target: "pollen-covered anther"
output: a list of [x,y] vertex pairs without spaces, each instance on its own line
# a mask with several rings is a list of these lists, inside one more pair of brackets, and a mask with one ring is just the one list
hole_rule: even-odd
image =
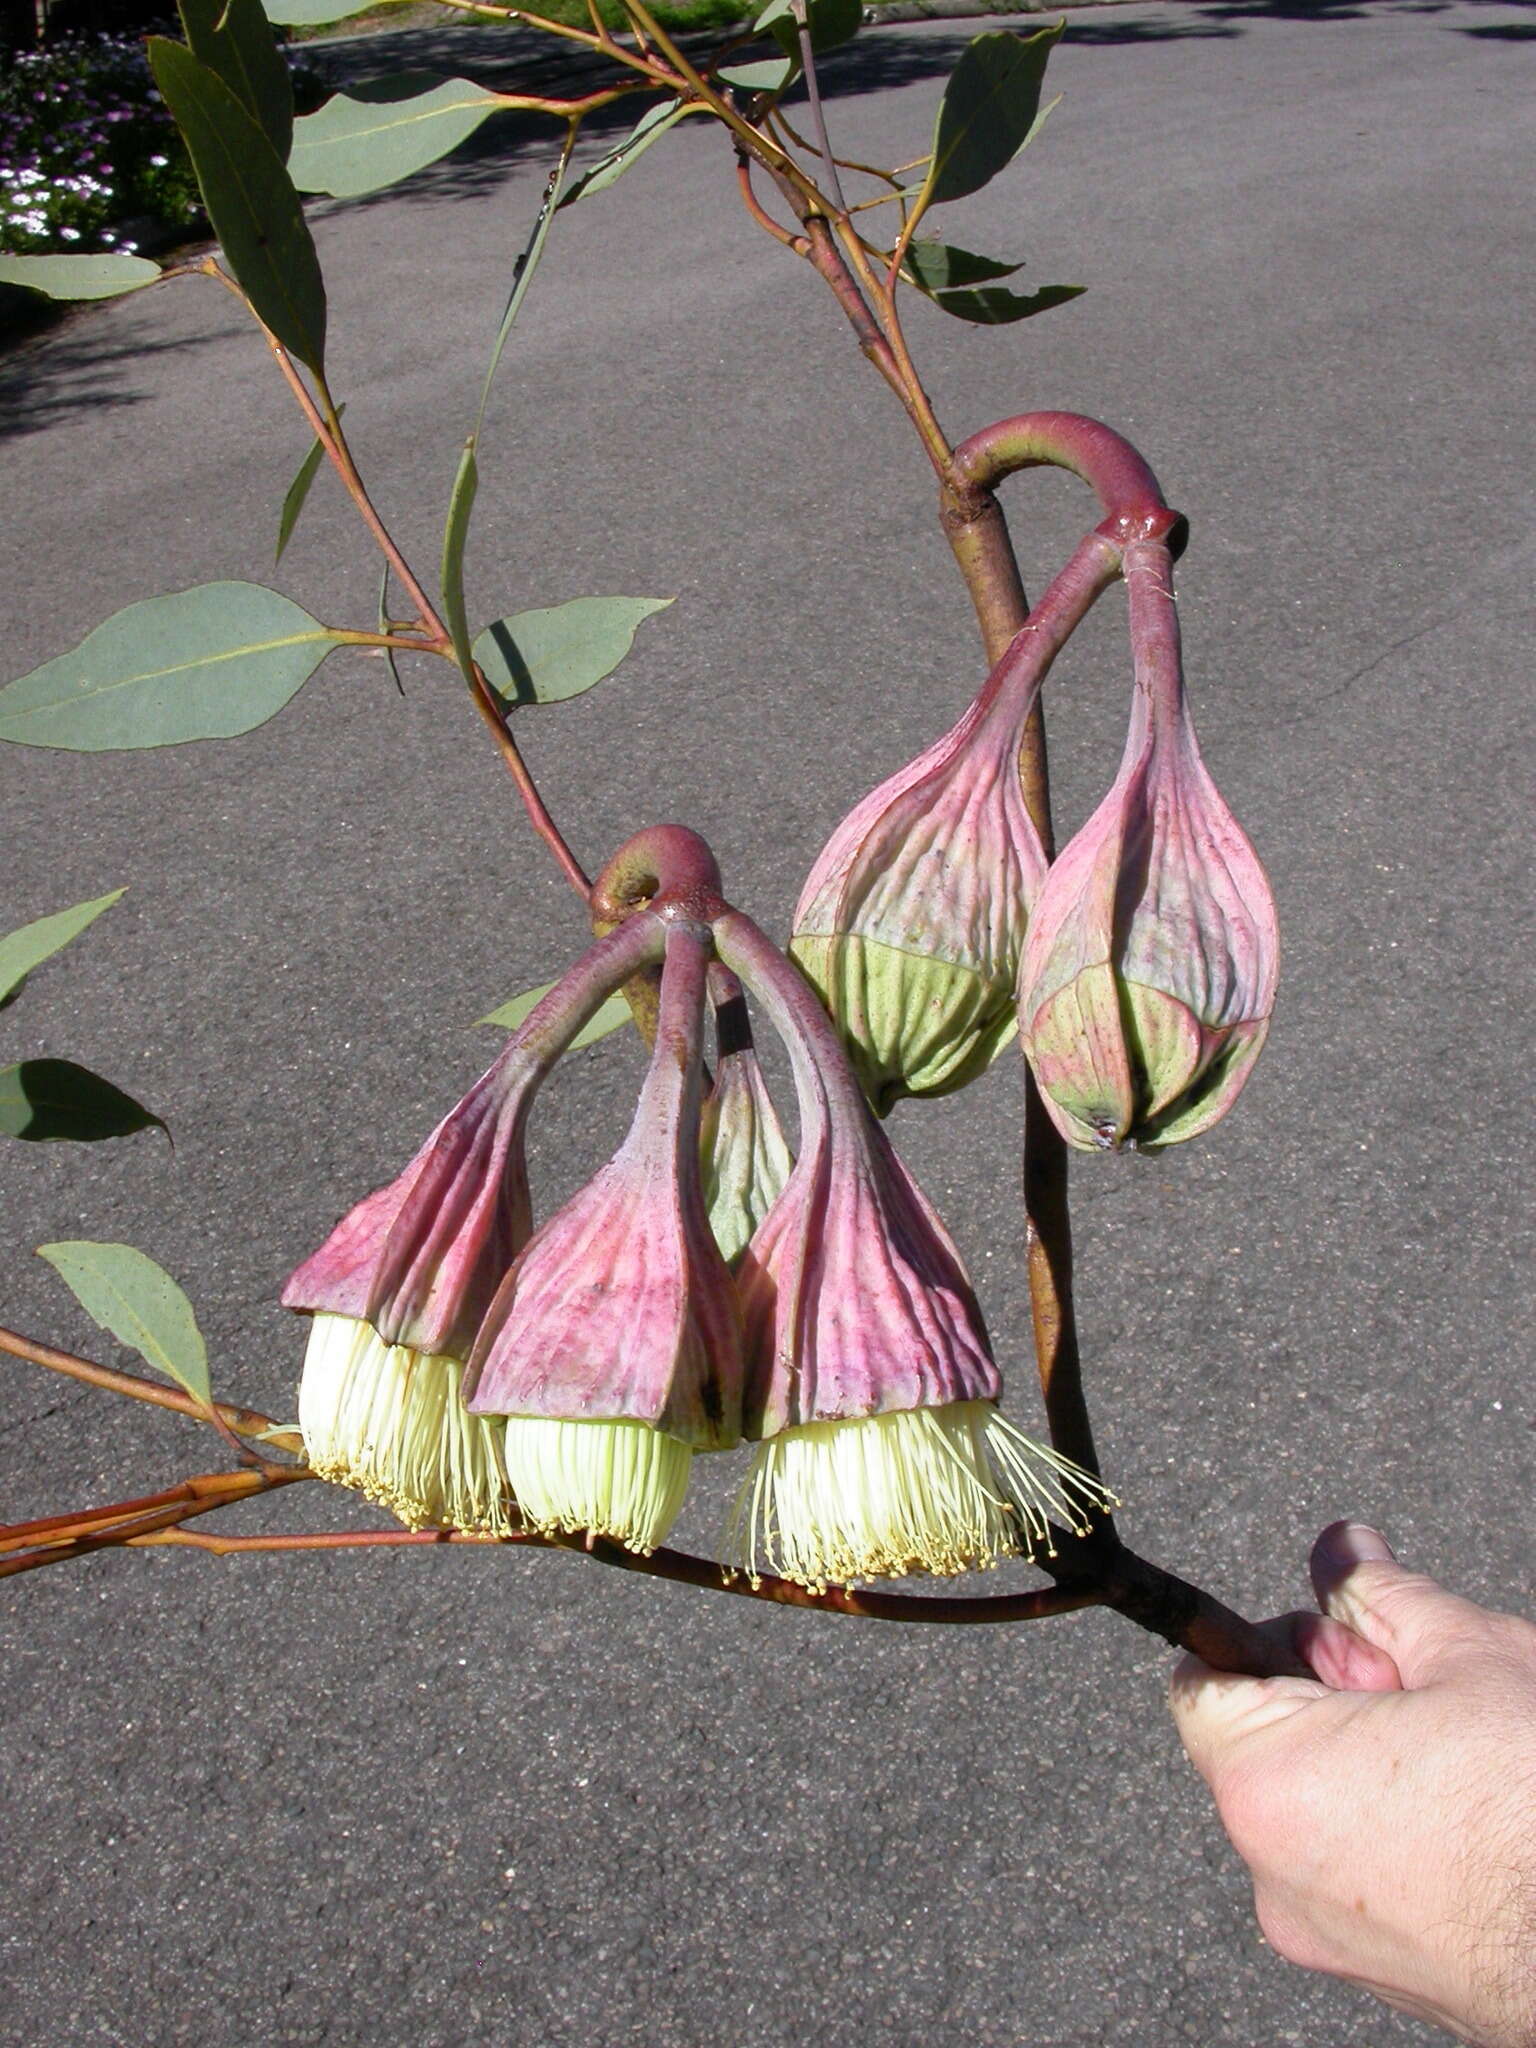
[[436,1527],[495,1537],[507,1536],[520,1526],[509,1502],[499,1452],[500,1426],[493,1420],[469,1415],[459,1397],[460,1362],[401,1344],[387,1344],[369,1324],[338,1314],[317,1314],[313,1320],[300,1390],[299,1417],[309,1465],[319,1478],[357,1490],[413,1529]]

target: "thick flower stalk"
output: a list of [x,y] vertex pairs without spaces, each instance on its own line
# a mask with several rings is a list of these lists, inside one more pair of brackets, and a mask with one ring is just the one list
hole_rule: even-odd
[[1020,1037],[1051,1116],[1068,1143],[1083,1149],[1170,1145],[1204,1132],[1230,1109],[1262,1049],[1275,996],[1279,931],[1264,869],[1204,768],[1185,697],[1168,548],[1154,541],[1126,547],[1125,566],[1136,674],[1131,724],[1119,773],[1107,797],[1053,865],[1036,902],[1019,974]]
[[464,1411],[459,1384],[463,1360],[500,1284],[531,1233],[524,1137],[527,1116],[538,1087],[577,1032],[614,988],[661,952],[664,936],[659,920],[642,917],[593,947],[524,1022],[497,1060],[439,1125],[399,1178],[355,1206],[284,1287],[283,1303],[314,1316],[300,1392],[300,1422],[311,1467],[323,1478],[359,1489],[415,1527],[433,1525],[502,1534],[511,1526],[498,1457],[499,1426]]
[[484,1321],[465,1372],[465,1397],[472,1414],[505,1419],[503,1454],[507,1476],[526,1522],[545,1532],[589,1530],[645,1552],[659,1544],[680,1508],[694,1451],[730,1447],[740,1439],[742,1392],[739,1322],[735,1293],[705,1211],[700,1160],[703,1012],[709,949],[708,930],[681,916],[668,923],[655,1047],[630,1133],[616,1157],[533,1237],[506,1278]]
[[823,998],[870,1102],[882,1117],[904,1096],[934,1096],[959,1088],[981,1073],[1013,1035],[1019,959],[1031,904],[1045,877],[1047,857],[1024,801],[1016,765],[1023,731],[1051,662],[1090,606],[1119,570],[1119,549],[1097,531],[1087,537],[1015,637],[969,709],[951,731],[862,800],[835,831],[810,872],[794,916],[790,954]]
[[746,1356],[744,1429],[761,1441],[738,1502],[729,1540],[732,1561],[755,1573],[763,1565],[810,1585],[918,1571],[950,1575],[1049,1544],[1052,1515],[1078,1532],[1107,1498],[1095,1480],[1019,1434],[995,1409],[1002,1386],[973,1291],[952,1241],[871,1116],[826,1018],[784,960],[742,914],[728,911],[714,926],[721,957],[745,982],[787,1041],[794,1067],[801,1123],[799,1156],[785,1188],[755,1234],[739,1267]]
[[757,1057],[745,1003],[736,979],[717,963],[710,969],[710,989],[714,1001],[717,1059],[713,1085],[702,1106],[701,1133],[705,1200],[712,1232],[727,1263],[734,1265],[782,1189],[794,1162]]

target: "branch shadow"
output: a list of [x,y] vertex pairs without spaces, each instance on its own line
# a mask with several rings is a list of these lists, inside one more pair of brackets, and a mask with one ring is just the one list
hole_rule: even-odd
[[136,388],[119,372],[157,356],[201,346],[208,337],[195,335],[150,341],[140,332],[123,336],[94,315],[100,308],[91,304],[54,308],[46,306],[36,326],[21,339],[0,349],[0,444],[40,432],[81,409],[120,409],[140,404],[153,395],[148,389]]

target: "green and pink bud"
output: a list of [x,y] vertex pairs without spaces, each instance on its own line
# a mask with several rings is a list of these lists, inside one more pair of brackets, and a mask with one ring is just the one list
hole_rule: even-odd
[[1097,532],[1087,538],[998,662],[976,700],[950,732],[860,802],[834,833],[813,867],[794,915],[790,954],[823,999],[870,1103],[882,1117],[904,1096],[934,1096],[959,1088],[983,1072],[1013,1034],[1019,960],[1031,904],[1044,879],[1047,859],[1021,792],[1017,762],[1025,725],[1056,652],[1118,569],[1119,551]]
[[1158,541],[1127,545],[1125,567],[1136,674],[1131,726],[1119,773],[1108,795],[1052,866],[1035,903],[1018,981],[1021,1042],[1052,1119],[1069,1143],[1084,1150],[1136,1144],[1152,1150],[1197,1136],[1225,1115],[1246,1081],[1267,1035],[1278,970],[1278,932],[1272,896],[1262,865],[1204,768],[1185,697],[1168,548]]
[[714,1000],[717,1060],[713,1086],[702,1105],[701,1134],[705,1200],[712,1232],[727,1263],[733,1266],[784,1187],[794,1162],[756,1054],[745,1000],[734,977],[716,963],[710,970],[710,989]]

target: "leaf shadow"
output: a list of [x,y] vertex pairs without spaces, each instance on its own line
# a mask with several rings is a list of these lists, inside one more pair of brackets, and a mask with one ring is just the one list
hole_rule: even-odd
[[118,409],[136,405],[154,396],[153,389],[130,382],[127,370],[158,356],[202,346],[213,336],[189,335],[172,339],[148,339],[140,328],[128,335],[101,318],[98,304],[43,309],[37,319],[29,318],[22,336],[8,349],[0,338],[0,443],[48,429],[61,419],[83,409]]

